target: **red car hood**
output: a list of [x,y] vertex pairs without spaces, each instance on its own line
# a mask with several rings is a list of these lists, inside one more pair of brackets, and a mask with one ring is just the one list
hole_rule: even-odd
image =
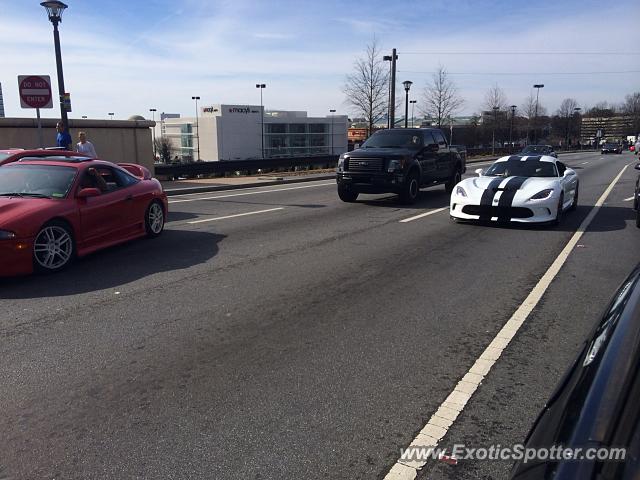
[[0,229],[12,231],[16,233],[19,237],[30,236],[34,235],[46,219],[51,218],[57,211],[61,211],[60,205],[61,201],[56,199],[38,198],[0,197]]

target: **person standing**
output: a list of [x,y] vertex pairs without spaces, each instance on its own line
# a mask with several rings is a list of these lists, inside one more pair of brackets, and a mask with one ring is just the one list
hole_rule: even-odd
[[57,133],[56,142],[57,147],[64,150],[71,150],[72,139],[63,122],[59,121],[56,126]]
[[91,157],[92,158],[97,158],[97,155],[94,146],[91,142],[87,140],[86,132],[82,131],[78,133],[78,138],[79,142],[76,145],[76,150],[78,153],[82,153]]

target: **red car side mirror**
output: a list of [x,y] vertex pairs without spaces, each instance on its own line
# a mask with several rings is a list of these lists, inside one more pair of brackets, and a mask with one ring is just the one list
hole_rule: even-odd
[[84,198],[84,199],[101,195],[101,191],[97,188],[82,188],[77,194],[77,198]]

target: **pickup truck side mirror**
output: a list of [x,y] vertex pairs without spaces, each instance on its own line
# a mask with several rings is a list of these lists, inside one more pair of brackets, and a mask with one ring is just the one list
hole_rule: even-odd
[[640,163],[636,164],[634,168],[637,170],[640,170]]
[[479,168],[475,170],[475,173],[479,175],[477,176],[483,176],[484,170],[481,168]]

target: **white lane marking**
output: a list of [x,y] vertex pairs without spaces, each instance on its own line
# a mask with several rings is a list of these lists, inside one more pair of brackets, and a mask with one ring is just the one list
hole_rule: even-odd
[[426,459],[415,460],[416,456],[410,447],[435,447],[446,434],[475,392],[481,383],[525,321],[539,302],[553,280],[557,275],[580,239],[602,206],[612,190],[628,166],[627,164],[609,185],[563,249],[527,297],[476,361],[471,368],[441,405],[414,439],[409,446],[408,455],[414,454],[411,458],[400,458],[389,473],[385,476],[385,480],[390,480],[399,478],[408,479],[415,479],[419,470],[426,464]]
[[[336,182],[326,182],[326,183],[283,188],[245,192],[232,194],[220,195],[209,197],[203,197],[183,199],[179,200],[169,200],[169,203],[179,203],[199,201],[233,197],[260,194],[293,190],[326,186],[331,185],[336,185]],[[181,196],[183,195],[177,195],[170,198]],[[194,194],[183,194],[186,195],[196,195]]]
[[587,161],[588,162],[584,162],[580,163],[583,165],[591,163]]
[[401,223],[405,223],[425,217],[448,209],[450,207],[444,207],[437,209],[428,211],[424,213],[411,217],[398,221]]
[[252,215],[282,210],[285,208],[283,207],[275,208],[257,211],[248,212],[244,213],[225,216],[205,219],[198,220],[186,222],[189,224],[196,224],[215,221],[226,219],[234,218]]
[[635,197],[633,196],[628,198],[627,198],[622,201],[626,202],[634,200]]

